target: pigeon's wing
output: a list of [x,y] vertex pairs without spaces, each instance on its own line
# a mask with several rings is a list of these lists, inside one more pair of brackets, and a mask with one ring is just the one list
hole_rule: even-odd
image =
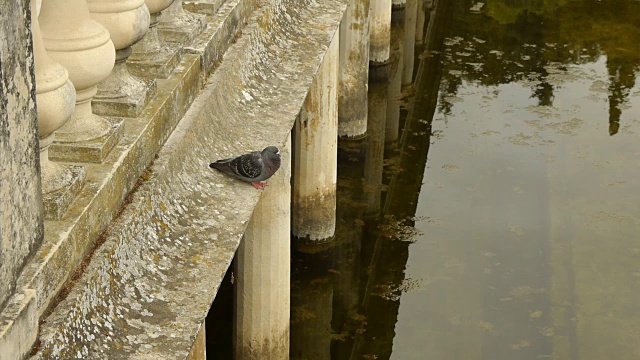
[[262,172],[263,166],[263,162],[262,157],[260,152],[253,152],[238,157],[234,159],[230,162],[231,167],[233,168],[236,174],[249,180],[259,178]]

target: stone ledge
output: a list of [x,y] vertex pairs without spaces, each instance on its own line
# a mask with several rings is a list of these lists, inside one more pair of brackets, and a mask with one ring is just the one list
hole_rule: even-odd
[[38,314],[36,304],[36,291],[31,289],[26,289],[22,291],[18,291],[11,297],[0,315],[0,360],[12,360],[25,358],[30,351],[37,338],[38,322]]
[[[185,54],[175,73],[168,78],[158,80],[157,94],[137,118],[126,118],[123,138],[110,153],[102,164],[85,164],[87,174],[85,186],[60,221],[45,221],[45,235],[42,245],[30,262],[26,265],[19,280],[20,287],[36,289],[37,295],[37,307],[39,314],[43,315],[46,310],[67,281],[70,275],[80,264],[98,238],[105,230],[118,213],[127,194],[133,187],[167,139],[202,87],[200,56]],[[251,11],[243,0],[239,0],[234,3],[245,11]],[[220,31],[237,31],[237,27],[219,27]],[[212,41],[226,36],[233,37],[236,33],[213,36]]]
[[304,1],[271,2],[255,15],[237,43],[231,47],[221,65],[161,150],[147,177],[132,195],[131,200],[117,220],[112,223],[103,245],[97,250],[83,275],[42,326],[40,357],[47,358],[66,358],[73,354],[80,354],[86,358],[125,358],[148,359],[183,359],[187,357],[223,277],[238,246],[260,194],[250,186],[213,171],[206,166],[211,160],[273,145],[284,145],[329,45],[338,28],[346,5],[343,0]]
[[191,12],[204,14],[208,15],[212,15],[216,14],[221,5],[226,1],[224,0],[186,0],[188,1],[183,1],[183,5],[184,9]]
[[208,26],[194,41],[192,45],[184,47],[185,52],[199,55],[201,59],[202,69],[202,75],[204,79],[208,78],[222,58],[225,52],[229,47],[240,30],[244,26],[245,19],[247,15],[241,0],[229,0],[221,7],[215,16],[207,16]]

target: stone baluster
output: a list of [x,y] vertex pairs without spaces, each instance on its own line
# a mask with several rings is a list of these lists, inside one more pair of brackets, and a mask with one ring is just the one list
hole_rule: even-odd
[[106,78],[114,67],[115,57],[115,49],[108,31],[97,22],[91,19],[86,0],[47,0],[42,3],[40,18],[43,42],[49,56],[66,68],[76,91],[76,106],[70,120],[56,132],[55,138],[49,149],[49,157],[55,161],[84,162],[102,162],[123,135],[123,119],[106,119],[92,113],[91,102],[97,91],[97,84]]
[[315,241],[329,240],[335,235],[336,213],[337,153],[338,111],[337,106],[338,55],[339,51],[339,32],[336,33],[310,88],[295,126],[295,154],[294,185],[292,211],[292,232],[297,238]]
[[171,42],[177,42],[181,44],[186,45],[193,43],[194,39],[206,28],[206,16],[201,14],[195,14],[184,10],[182,0],[175,0],[172,5],[167,8],[162,14],[158,28],[158,32],[161,40]]
[[32,30],[35,68],[37,112],[38,116],[38,130],[40,141],[40,161],[42,181],[42,186],[45,220],[57,220],[63,215],[81,187],[85,176],[84,168],[79,166],[66,166],[50,161],[48,155],[50,146],[54,138],[54,131],[60,128],[70,117],[73,112],[76,100],[76,94],[73,85],[69,80],[68,73],[66,69],[47,55],[42,39],[38,19],[36,15],[36,1],[32,0],[31,4],[32,16]]
[[390,30],[391,22],[392,0],[371,0],[370,19],[370,62],[374,65],[382,65],[388,62],[390,50]]
[[143,0],[87,0],[88,7],[92,18],[104,26],[109,32],[116,50],[116,57],[114,69],[104,82],[99,84],[97,94],[92,103],[94,113],[107,116],[116,116],[137,117],[155,93],[155,81],[151,80],[145,82],[130,75],[127,69],[126,62],[132,51],[131,46],[141,40],[149,28],[150,18],[149,11]]
[[134,75],[146,78],[168,78],[180,61],[182,54],[181,47],[161,42],[158,33],[158,26],[162,11],[168,8],[174,0],[144,0],[150,12],[150,21],[149,30],[142,40],[133,46],[133,52],[129,59],[127,64],[130,72]]
[[339,125],[338,132],[339,136],[351,139],[361,138],[366,135],[367,115],[367,95],[369,59],[369,16],[370,0],[350,0],[340,27],[340,44],[339,87],[338,91],[339,101]]

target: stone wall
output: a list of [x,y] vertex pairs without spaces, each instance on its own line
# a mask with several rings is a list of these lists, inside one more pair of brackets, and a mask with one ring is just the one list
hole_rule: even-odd
[[0,40],[0,222],[0,312],[4,307],[7,300],[15,290],[17,278],[27,258],[43,238],[43,210],[42,206],[37,129],[33,49],[30,29],[31,17],[28,0],[4,1],[0,18],[0,28],[2,32]]

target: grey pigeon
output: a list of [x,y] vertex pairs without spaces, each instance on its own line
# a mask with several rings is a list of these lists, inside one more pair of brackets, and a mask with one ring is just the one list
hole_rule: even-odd
[[216,169],[246,182],[250,182],[255,189],[263,189],[267,184],[263,181],[269,178],[279,169],[281,162],[278,148],[274,146],[270,146],[261,151],[256,151],[233,158],[219,160],[210,164],[209,167]]

